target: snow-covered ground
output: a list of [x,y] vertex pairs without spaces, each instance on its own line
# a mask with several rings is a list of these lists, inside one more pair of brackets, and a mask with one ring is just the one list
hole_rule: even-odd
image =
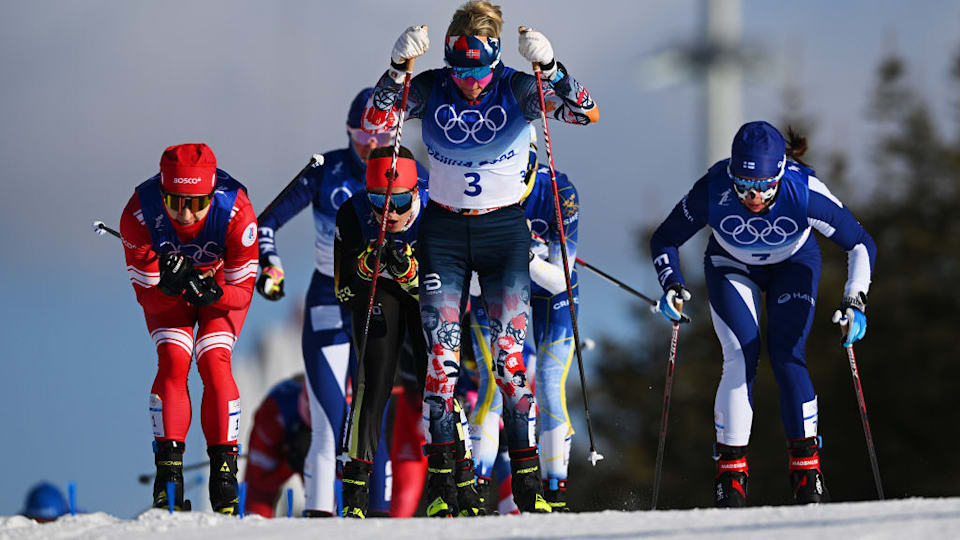
[[687,538],[732,539],[821,540],[827,538],[860,539],[960,538],[960,498],[938,499],[915,498],[882,502],[846,503],[801,507],[765,507],[736,510],[703,509],[682,511],[585,513],[560,515],[531,515],[439,520],[417,519],[392,520],[386,519],[350,520],[264,519],[254,516],[242,520],[203,512],[170,515],[160,510],[151,510],[132,520],[123,520],[101,513],[64,517],[53,523],[40,525],[20,516],[0,517],[0,539],[52,539],[95,538],[104,540],[138,538],[176,539],[227,538],[231,540],[276,539],[286,540],[328,538],[451,539],[486,538]]

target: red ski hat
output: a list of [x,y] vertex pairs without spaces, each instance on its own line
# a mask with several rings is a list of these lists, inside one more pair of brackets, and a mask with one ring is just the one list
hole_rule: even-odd
[[205,143],[188,143],[168,147],[163,153],[160,161],[161,177],[161,186],[164,192],[179,194],[208,194],[213,192],[216,182],[216,159],[212,150]]
[[[366,179],[366,187],[370,189],[387,188],[391,168],[392,156],[388,155],[367,160]],[[405,188],[411,190],[417,189],[418,180],[416,160],[398,155],[396,167],[397,176],[393,183],[393,188]]]

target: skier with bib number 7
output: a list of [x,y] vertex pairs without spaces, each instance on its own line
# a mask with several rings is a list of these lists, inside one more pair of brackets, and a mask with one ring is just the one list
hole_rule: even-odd
[[[399,98],[406,63],[424,54],[430,45],[425,26],[409,27],[394,44],[390,66],[379,81],[364,113],[363,129],[378,132],[396,126],[402,114],[421,119],[422,137],[430,157],[430,201],[421,218],[418,248],[421,267],[421,314],[429,348],[424,407],[427,441],[429,515],[448,516],[455,507],[457,487],[452,470],[463,465],[455,454],[455,433],[458,423],[453,394],[459,372],[461,301],[473,270],[478,274],[492,329],[493,355],[503,358],[507,371],[497,381],[504,398],[504,420],[513,469],[512,488],[518,506],[522,512],[550,512],[550,507],[543,498],[534,429],[534,394],[524,381],[522,354],[530,302],[529,249],[530,235],[519,202],[523,194],[530,138],[528,124],[542,117],[537,77],[506,67],[500,62],[502,18],[500,8],[485,1],[472,1],[461,6],[454,14],[444,37],[444,55],[447,67],[420,72],[410,83],[406,110],[400,110]],[[524,59],[539,65],[543,79],[547,114],[566,123],[585,124],[598,121],[598,109],[587,91],[555,60],[550,42],[540,31],[528,30],[519,35],[519,50]]]
[[790,481],[797,504],[827,502],[828,496],[820,466],[817,397],[808,373],[805,356],[806,340],[813,321],[821,266],[820,250],[810,231],[814,228],[848,253],[848,277],[834,321],[849,322],[843,345],[849,345],[863,337],[866,329],[866,302],[877,250],[870,235],[848,210],[800,159],[807,147],[806,140],[791,131],[789,146],[776,128],[763,121],[744,124],[733,138],[731,157],[715,163],[673,210],[651,238],[651,255],[664,294],[656,307],[668,320],[679,321],[682,303],[691,299],[679,267],[678,248],[705,225],[712,229],[704,259],[705,275],[714,327],[723,351],[722,374],[715,399],[716,459],[715,502],[718,507],[737,507],[746,505],[749,474],[746,456],[752,424],[752,394],[760,351],[760,311],[764,293],[768,320],[767,345],[773,373],[779,388],[781,416],[788,441]]

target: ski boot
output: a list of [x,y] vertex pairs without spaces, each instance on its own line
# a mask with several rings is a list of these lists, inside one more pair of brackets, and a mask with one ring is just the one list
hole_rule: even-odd
[[511,468],[512,472],[511,485],[515,503],[521,513],[550,513],[552,509],[543,496],[540,478],[539,459],[537,446],[518,450],[510,450]]
[[214,512],[229,515],[239,515],[239,507],[237,473],[237,458],[239,451],[239,445],[233,445],[215,445],[207,448],[207,452],[210,459],[210,466],[209,489],[210,502]]
[[457,507],[458,491],[454,475],[455,459],[455,442],[431,444],[424,445],[424,450],[428,460],[428,475],[426,485],[426,492],[428,504],[426,512],[428,517],[454,517],[457,513]]
[[[500,515],[497,510],[498,496],[497,490],[490,477],[476,476],[476,489],[480,497],[487,515]],[[491,511],[491,503],[493,507]]]
[[457,497],[458,515],[463,517],[486,516],[485,502],[479,492],[474,471],[474,464],[472,459],[466,455],[465,444],[462,440],[456,443],[454,475],[457,488]]
[[181,511],[191,511],[191,500],[184,500],[183,462],[184,442],[164,440],[154,442],[154,448],[156,471],[153,492],[153,508],[169,509],[169,502],[167,490],[167,484],[172,481],[175,485],[174,510]]
[[717,443],[714,450],[714,459],[717,463],[717,475],[715,481],[715,506],[723,508],[746,507],[749,473],[746,456],[747,452],[747,446],[730,446]]
[[567,504],[566,479],[560,479],[552,478],[543,481],[544,497],[554,513],[558,512],[563,513],[572,512]]
[[343,465],[342,486],[343,517],[364,519],[367,515],[369,496],[369,487],[368,483],[373,463],[357,459],[352,459]]
[[819,454],[820,442],[818,436],[802,439],[789,441],[788,446],[790,457],[789,467],[790,471],[790,478],[794,499],[797,504],[804,504],[829,502],[829,496],[820,467]]

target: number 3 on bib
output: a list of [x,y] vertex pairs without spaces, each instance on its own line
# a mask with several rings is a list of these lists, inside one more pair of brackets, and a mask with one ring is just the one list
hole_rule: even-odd
[[467,181],[468,181],[467,188],[464,192],[465,195],[473,197],[478,196],[482,192],[482,188],[479,184],[481,178],[479,174],[471,172],[472,173],[465,173],[464,176]]

